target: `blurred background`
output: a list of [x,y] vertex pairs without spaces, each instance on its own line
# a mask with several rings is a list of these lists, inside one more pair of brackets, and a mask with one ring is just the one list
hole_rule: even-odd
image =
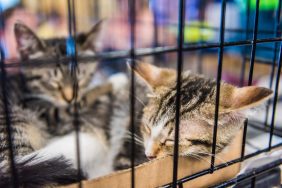
[[[6,24],[3,34],[6,42],[6,56],[9,60],[18,58],[13,30],[14,23],[19,20],[23,22],[35,31],[41,38],[67,37],[68,33],[68,17],[67,0],[0,0],[3,7]],[[78,32],[86,32],[100,19],[104,20],[103,28],[100,36],[98,40],[98,51],[102,52],[124,50],[128,50],[130,45],[130,26],[128,16],[128,0],[84,0],[82,1],[75,1],[76,5],[76,19]],[[170,0],[136,0],[136,48],[146,48],[170,46],[177,46],[178,7],[178,2]],[[184,40],[185,46],[194,45],[201,45],[213,43],[217,43],[219,39],[219,33],[221,1],[217,0],[186,0],[186,7]],[[233,42],[247,40],[251,40],[253,36],[254,20],[256,0],[227,0],[225,42]],[[246,78],[248,71],[248,58],[250,58],[251,46],[247,46],[225,47],[223,66],[223,79],[233,84],[242,85],[246,83]],[[185,52],[184,68],[192,70],[213,77],[217,74],[217,48],[207,48]],[[272,38],[281,34],[280,30],[276,32],[275,18],[278,5],[278,0],[260,0],[260,6],[258,39],[267,38]],[[269,60],[270,64],[277,56],[274,43],[257,44],[256,60]],[[147,57],[147,60],[159,65],[172,67],[176,67],[176,53],[173,52],[164,54]],[[109,74],[125,70],[124,59],[101,62],[104,71]],[[254,84],[260,76],[267,75],[271,72],[271,66],[263,64],[255,65]]]

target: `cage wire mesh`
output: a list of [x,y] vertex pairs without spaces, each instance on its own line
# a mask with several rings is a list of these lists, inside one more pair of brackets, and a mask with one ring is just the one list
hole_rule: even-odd
[[[281,5],[281,0],[277,0],[277,4],[275,14],[274,28],[267,28],[259,29],[260,7],[260,0],[255,0],[255,10],[251,11],[252,0],[247,0],[243,2],[246,5],[245,12],[246,19],[245,24],[245,28],[226,28],[226,20],[227,0],[220,1],[220,22],[219,27],[212,26],[208,26],[204,24],[191,24],[185,22],[186,8],[187,1],[183,0],[178,0],[178,23],[168,23],[177,26],[177,46],[160,46],[158,41],[159,35],[157,24],[157,14],[153,11],[154,21],[154,40],[152,48],[136,48],[136,36],[141,35],[136,28],[136,0],[128,0],[128,15],[130,30],[130,50],[105,52],[99,53],[93,56],[81,57],[77,52],[77,30],[76,26],[77,20],[74,0],[67,0],[68,20],[68,36],[66,40],[66,49],[67,55],[59,59],[51,59],[31,60],[23,62],[6,59],[4,42],[2,36],[0,49],[1,57],[1,75],[2,99],[9,150],[11,181],[11,187],[21,187],[18,180],[19,172],[15,165],[15,157],[12,140],[12,130],[11,115],[12,117],[11,106],[7,98],[10,92],[8,87],[9,83],[7,79],[7,69],[21,66],[37,68],[37,66],[59,62],[69,64],[72,75],[73,89],[75,91],[73,107],[74,111],[74,119],[73,124],[76,134],[76,151],[77,169],[81,169],[80,143],[79,130],[80,132],[77,96],[79,89],[75,72],[77,71],[78,63],[82,63],[91,60],[100,60],[131,59],[131,64],[130,117],[131,145],[131,187],[135,186],[135,141],[134,137],[135,127],[135,78],[133,70],[136,65],[135,59],[143,57],[152,56],[155,58],[163,54],[170,53],[176,53],[177,69],[177,83],[175,125],[174,149],[172,175],[171,183],[164,185],[159,185],[165,187],[182,187],[185,182],[195,179],[204,175],[209,174],[231,165],[270,151],[281,146],[282,142],[273,144],[273,140],[274,136],[281,137],[281,130],[276,129],[275,117],[277,116],[277,102],[280,101],[279,90],[279,86],[281,70],[281,55],[282,51],[281,40],[281,25],[280,21]],[[213,138],[210,168],[189,176],[179,179],[177,175],[178,163],[178,149],[180,115],[181,83],[182,85],[181,74],[185,63],[183,57],[185,53],[198,52],[198,61],[197,68],[199,72],[203,71],[202,63],[205,50],[217,50],[216,87],[216,96],[214,116]],[[274,88],[274,95],[273,99],[268,101],[264,122],[258,122],[246,119],[243,128],[243,139],[241,149],[241,157],[219,165],[215,165],[220,95],[220,85],[222,78],[222,74],[224,54],[231,47],[237,47],[241,49],[240,54],[242,58],[242,62],[240,70],[240,86],[246,85],[244,82],[248,64],[249,68],[249,72],[247,76],[247,85],[250,86],[254,83],[253,75],[256,69],[254,68],[256,64],[263,64],[270,67],[269,82],[268,84],[269,88]],[[268,145],[267,147],[248,154],[245,153],[245,146],[247,142],[247,133],[249,127],[262,131],[269,134]],[[224,187],[236,184],[249,179],[253,179],[253,185],[255,185],[256,177],[282,164],[282,159],[278,159],[261,167],[219,184],[214,187]],[[197,28],[201,30],[212,31],[219,35],[218,41],[214,42],[185,42],[186,26],[189,26],[188,31],[192,28]],[[226,33],[233,33],[241,35],[240,39],[237,38],[232,41],[226,41]],[[272,54],[262,58],[257,55],[258,50],[263,53]],[[1,14],[1,30],[4,30],[5,27],[3,14]],[[82,174],[78,171],[78,180],[82,179]],[[100,9],[95,5],[97,13]],[[79,187],[83,187],[80,182]]]

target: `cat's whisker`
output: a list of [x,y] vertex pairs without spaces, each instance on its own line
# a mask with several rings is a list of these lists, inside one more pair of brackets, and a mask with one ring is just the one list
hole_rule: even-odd
[[197,152],[200,154],[209,155],[210,156],[214,156],[214,157],[222,162],[224,162],[222,163],[226,165],[224,166],[228,166],[227,161],[222,159],[222,158],[219,157],[214,154],[207,153],[203,152]]
[[194,155],[190,155],[190,154],[187,156],[194,158],[198,160],[202,160],[200,158]]
[[[206,159],[206,158],[203,157],[194,153],[193,154],[189,154],[189,156],[193,156],[191,155],[198,157],[199,159],[204,161],[211,165],[211,161]],[[213,164],[213,166],[214,166],[214,165]]]
[[[141,143],[142,143],[144,142],[137,137],[134,137],[135,140]],[[131,135],[128,135],[129,138],[131,138]]]
[[190,154],[187,156],[189,156],[198,160],[202,160],[208,163],[209,164],[211,164],[210,161],[209,161],[198,155],[194,154]]
[[[143,105],[144,108],[145,104],[140,98],[138,98],[135,94],[134,98],[135,96],[135,99]],[[131,94],[129,91],[126,93]]]
[[[143,141],[138,135],[134,134],[134,139],[136,142],[137,143],[142,146],[144,145],[144,142]],[[129,131],[125,132],[127,133],[125,138],[130,139],[131,139],[131,137],[132,133]]]
[[[127,131],[125,132],[131,136],[132,134],[129,130],[125,130]],[[135,137],[140,139],[141,140],[143,139],[139,136],[135,134],[134,135]]]
[[135,96],[136,100],[138,100],[138,102],[140,102],[141,106],[142,104],[144,108],[145,106],[145,104],[142,100]]
[[[134,136],[135,141],[139,142],[140,143],[144,143],[142,141],[135,137]],[[131,138],[131,136],[128,136],[128,138]]]
[[[143,142],[141,142],[135,139],[135,143],[143,147],[144,146]],[[126,137],[126,139],[130,140],[132,138],[130,137]]]
[[133,135],[141,141],[143,140],[143,138],[136,134]]
[[139,143],[143,145],[145,143],[143,141],[136,138],[134,139]]
[[221,158],[214,154],[202,152],[198,152],[199,154],[210,155],[208,156],[213,156],[217,159],[218,159],[222,162],[224,162],[228,167],[227,162],[227,161]]
[[143,145],[145,143],[143,141],[136,138],[134,138],[135,140],[136,141],[141,144]]

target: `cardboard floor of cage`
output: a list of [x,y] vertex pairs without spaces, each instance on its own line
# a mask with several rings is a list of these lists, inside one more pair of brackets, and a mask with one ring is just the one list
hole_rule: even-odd
[[[135,188],[148,188],[159,187],[166,184],[171,183],[172,179],[172,175],[173,157],[166,157],[154,160],[135,167]],[[127,170],[119,171],[99,178],[82,182],[83,188],[131,188],[131,170],[129,169]],[[239,172],[240,168],[240,162],[216,171],[212,174],[208,174],[192,180],[187,182],[182,185],[185,187],[193,188],[200,187],[206,187],[217,184],[232,178]],[[196,173],[197,172],[210,168],[209,162],[200,161],[186,158],[179,157],[178,174],[178,178],[182,178]],[[227,149],[223,152],[217,155],[216,165],[221,164],[228,161],[239,158],[241,155],[242,135],[243,135],[241,130]],[[76,188],[79,186],[76,184],[72,184],[74,185],[64,186],[64,188]],[[207,161],[210,161],[210,158],[207,158]]]

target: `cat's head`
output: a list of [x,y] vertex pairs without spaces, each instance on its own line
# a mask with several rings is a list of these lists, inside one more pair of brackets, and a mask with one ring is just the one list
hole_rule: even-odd
[[[176,80],[177,74],[175,70],[156,67],[146,63],[137,63],[135,70],[136,75],[144,81],[151,91],[148,95],[149,102],[144,109],[141,128],[144,140],[145,153],[148,158],[154,158],[173,154],[174,144],[176,102]],[[199,75],[188,72],[184,72],[182,75],[180,120],[179,145],[179,156],[207,155],[210,154],[212,149],[214,120],[216,92],[216,81]],[[243,111],[256,106],[271,97],[272,91],[266,88],[252,86],[240,88],[222,82],[220,89],[220,101],[216,151],[221,152],[231,141],[242,126],[245,118]]]
[[[28,87],[31,91],[33,96],[46,100],[59,106],[65,106],[72,102],[75,94],[73,90],[73,76],[71,73],[69,64],[60,62],[56,62],[50,65],[44,65],[32,67],[23,67],[22,71],[26,78]],[[19,22],[15,24],[14,31],[21,60],[28,60],[41,59],[43,60],[54,59],[55,62],[57,58],[64,57],[66,54],[66,39],[53,39],[43,40],[38,37],[29,27],[22,23]],[[98,35],[101,28],[101,22],[97,22],[89,32],[77,35],[77,54],[80,56],[94,55],[97,35]],[[79,88],[79,94],[83,93],[90,88],[87,87],[91,84],[91,82],[97,66],[97,62],[80,62],[76,72],[77,83]]]

